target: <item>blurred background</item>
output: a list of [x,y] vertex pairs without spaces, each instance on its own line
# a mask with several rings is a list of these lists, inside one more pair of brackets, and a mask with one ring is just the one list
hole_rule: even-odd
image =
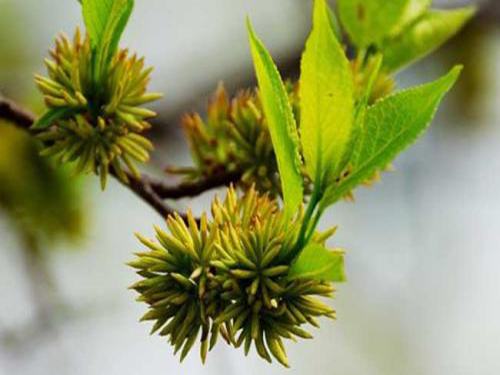
[[[114,181],[102,194],[94,177],[76,181],[65,171],[54,171],[36,156],[36,147],[22,134],[0,123],[0,375],[36,375],[49,374],[215,374],[418,375],[496,375],[500,366],[500,197],[500,8],[498,0],[483,1],[477,19],[441,51],[397,78],[402,87],[434,79],[458,61],[467,66],[461,80],[440,111],[431,131],[395,163],[396,171],[384,174],[382,184],[356,191],[356,203],[339,203],[324,220],[323,226],[340,225],[333,244],[347,249],[348,283],[339,286],[334,305],[339,313],[337,322],[323,321],[313,340],[287,344],[292,370],[264,363],[253,353],[246,359],[241,351],[219,345],[203,368],[195,350],[181,366],[171,347],[158,336],[149,337],[149,325],[137,323],[146,308],[134,301],[136,295],[126,287],[136,280],[134,272],[124,264],[140,248],[132,233],[153,234],[152,224],[163,224],[155,212]],[[139,0],[122,44],[147,57],[147,63],[155,67],[151,89],[167,95],[154,109],[160,113],[152,137],[157,147],[150,172],[159,174],[166,165],[189,165],[190,159],[179,124],[182,112],[202,108],[219,81],[223,81],[230,91],[255,84],[243,18],[248,14],[286,77],[297,75],[300,53],[310,27],[310,1],[300,0]],[[76,1],[46,0],[0,0],[0,92],[40,113],[44,107],[33,82],[33,72],[44,73],[43,60],[57,32],[73,33],[76,24],[81,25],[80,8]],[[209,206],[210,193],[196,200],[175,203],[183,209],[189,204],[198,212]],[[466,1],[435,1],[435,6],[461,6]]]

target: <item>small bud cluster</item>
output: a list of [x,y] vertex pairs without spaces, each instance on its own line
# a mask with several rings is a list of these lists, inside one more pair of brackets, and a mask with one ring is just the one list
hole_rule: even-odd
[[149,248],[148,252],[136,254],[139,259],[128,264],[139,270],[138,274],[145,279],[130,287],[141,294],[139,301],[147,303],[150,307],[149,312],[141,319],[156,321],[151,333],[158,332],[162,336],[168,336],[177,353],[182,348],[181,360],[187,355],[201,331],[201,355],[204,362],[208,349],[214,347],[219,330],[217,326],[210,326],[210,316],[215,315],[224,308],[218,300],[214,286],[211,263],[215,258],[215,223],[209,224],[205,214],[198,225],[189,211],[187,225],[179,215],[169,216],[167,223],[171,236],[156,226],[158,244],[138,235],[140,241]]
[[[242,175],[240,184],[247,189],[254,184],[259,191],[277,195],[281,191],[276,160],[269,131],[258,93],[247,90],[239,92],[231,101],[222,85],[220,85],[208,105],[206,121],[197,113],[184,116],[183,123],[196,168],[180,169],[176,172],[186,174],[189,179],[195,179],[221,173],[239,171]],[[289,98],[294,109],[298,110],[298,93],[296,85],[288,84]]]
[[[335,318],[335,311],[313,296],[332,297],[335,290],[330,283],[309,279],[289,279],[288,274],[291,264],[288,256],[297,242],[303,217],[301,212],[292,220],[287,220],[275,201],[251,188],[244,196],[238,197],[234,189],[230,188],[224,203],[216,198],[212,207],[213,221],[209,223],[206,215],[202,216],[199,225],[188,213],[188,224],[180,216],[168,217],[167,224],[170,235],[156,227],[157,243],[139,236],[140,241],[150,250],[136,254],[138,259],[130,263],[143,279],[131,287],[140,294],[139,300],[147,303],[150,309],[142,319],[156,321],[152,331],[168,337],[176,352],[182,349],[181,360],[187,355],[201,332],[201,358],[205,361],[207,353],[215,344],[218,335],[222,335],[227,342],[235,347],[243,346],[246,355],[253,345],[260,356],[271,363],[272,356],[283,365],[288,366],[283,339],[312,338],[301,326],[308,323],[318,327],[317,317]],[[314,241],[323,243],[334,231],[315,236]]]
[[351,61],[351,68],[354,79],[356,93],[355,95],[357,98],[361,97],[369,86],[371,85],[371,91],[368,98],[368,104],[373,104],[378,100],[383,98],[393,93],[396,88],[396,82],[393,76],[384,71],[380,71],[375,78],[372,84],[369,83],[372,78],[372,72],[376,69],[377,59],[372,57],[365,61],[355,60]]
[[143,104],[159,99],[161,94],[147,94],[146,89],[152,69],[144,69],[144,59],[138,59],[136,55],[130,56],[127,50],[120,50],[112,58],[105,73],[100,77],[96,77],[93,61],[94,55],[89,38],[82,39],[78,29],[72,41],[63,35],[56,40],[56,47],[51,53],[52,60],[46,59],[49,77],[35,76],[36,83],[44,95],[46,104],[49,110],[42,118],[46,123],[38,137],[49,145],[42,154],[54,157],[61,162],[76,162],[76,172],[93,172],[100,175],[103,189],[110,169],[124,182],[128,182],[124,169],[126,165],[136,176],[140,175],[132,162],[146,162],[149,158],[149,152],[154,146],[140,134],[151,126],[146,120],[156,115],[153,111],[139,107]]

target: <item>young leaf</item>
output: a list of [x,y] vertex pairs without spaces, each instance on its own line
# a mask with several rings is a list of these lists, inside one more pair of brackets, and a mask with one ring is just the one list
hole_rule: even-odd
[[349,147],[352,133],[354,105],[354,84],[349,64],[342,47],[338,41],[331,26],[328,14],[328,8],[325,0],[315,0],[313,23],[313,30],[307,42],[301,65],[300,90],[301,110],[301,139],[307,170],[314,183],[322,187],[334,179]]
[[384,44],[382,48],[384,55],[384,66],[387,71],[395,71],[424,57],[438,48],[459,31],[473,16],[475,12],[475,7],[465,7],[467,8],[445,11],[438,11],[434,10],[428,11],[397,37],[387,40]]
[[83,0],[82,7],[83,16],[87,32],[89,34],[92,44],[95,46],[99,45],[102,41],[106,26],[110,17],[114,1],[115,0]]
[[251,49],[263,107],[267,120],[277,160],[282,185],[286,215],[293,215],[303,201],[303,179],[300,169],[301,161],[299,151],[298,133],[292,110],[285,87],[278,71],[269,53],[263,44],[256,36],[248,19],[247,24]]
[[109,37],[109,45],[107,45],[108,50],[106,55],[108,60],[112,58],[118,47],[119,42],[127,24],[133,10],[134,4],[134,0],[115,0],[114,6],[112,14],[114,15],[113,19],[109,22],[104,35],[104,41],[107,41]]
[[338,7],[340,19],[352,42],[359,48],[365,48],[373,44],[379,44],[394,28],[399,23],[403,16],[408,5],[411,0],[338,0]]
[[331,27],[336,37],[340,40],[342,37],[342,33],[340,24],[336,14],[335,14],[333,10],[328,7],[327,6],[328,16],[330,21]]
[[90,36],[92,44],[96,49],[99,56],[98,61],[99,64],[110,59],[117,49],[119,41],[131,14],[134,4],[134,0],[83,0],[83,15],[87,31]]
[[340,282],[346,281],[344,266],[344,253],[340,251],[332,251],[317,243],[312,243],[304,248],[297,260],[292,266],[287,277],[290,279],[312,279],[321,281]]
[[56,108],[48,110],[45,114],[38,119],[31,127],[31,129],[36,130],[42,130],[47,128],[53,125],[57,121],[68,117],[74,114],[79,112],[81,109],[74,107],[62,107],[60,108]]
[[339,200],[378,170],[386,166],[402,151],[414,142],[430,124],[443,97],[451,88],[458,78],[462,68],[457,66],[443,77],[431,83],[395,94],[379,101],[367,109],[365,120],[357,139],[349,165],[348,175],[330,187],[322,203],[323,209]]

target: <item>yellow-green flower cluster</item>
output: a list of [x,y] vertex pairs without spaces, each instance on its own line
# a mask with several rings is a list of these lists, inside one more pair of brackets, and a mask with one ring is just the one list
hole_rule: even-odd
[[213,224],[208,223],[207,216],[203,215],[199,225],[188,212],[188,226],[179,215],[171,216],[166,220],[171,235],[156,227],[157,243],[138,235],[140,241],[149,248],[148,252],[136,254],[139,259],[128,264],[139,270],[138,274],[145,279],[130,287],[141,294],[138,300],[146,303],[151,307],[141,320],[152,320],[156,322],[151,333],[158,331],[161,336],[168,336],[177,353],[182,348],[181,361],[187,355],[201,331],[201,357],[204,362],[208,349],[214,346],[220,328],[211,324],[210,317],[216,315],[225,305],[221,306],[214,286],[211,262],[216,258],[214,243],[216,232]]
[[[185,115],[183,119],[183,125],[190,145],[192,156],[196,165],[194,168],[181,169],[178,171],[186,175],[190,180],[222,173],[238,171],[243,175],[239,184],[246,188],[255,185],[260,192],[268,192],[275,196],[281,191],[276,160],[266,120],[259,97],[258,92],[249,90],[239,92],[231,101],[224,88],[221,84],[208,104],[206,121],[197,113]],[[288,84],[289,97],[295,109],[298,109],[298,94],[296,85]]]
[[149,158],[149,152],[153,147],[151,143],[139,134],[151,127],[147,120],[156,115],[152,111],[142,108],[141,105],[159,99],[161,94],[147,94],[146,89],[152,69],[144,69],[144,59],[139,59],[136,55],[130,56],[127,50],[120,50],[113,57],[105,73],[100,79],[96,77],[93,59],[94,54],[88,37],[83,39],[78,29],[72,41],[63,35],[56,40],[56,48],[50,52],[52,59],[46,59],[49,77],[35,76],[36,83],[44,95],[48,111],[35,126],[42,130],[38,137],[49,145],[43,152],[44,155],[53,156],[61,162],[76,162],[76,172],[91,172],[100,175],[103,188],[110,168],[122,181],[127,182],[124,166],[128,167],[135,175],[140,176],[133,161],[146,162]]
[[[185,358],[201,331],[201,355],[204,362],[208,351],[214,346],[218,335],[222,335],[228,343],[236,347],[243,346],[247,354],[253,345],[260,356],[271,363],[272,356],[283,365],[289,366],[283,340],[313,337],[301,327],[305,324],[318,325],[316,318],[323,316],[335,319],[335,311],[313,296],[331,297],[335,290],[330,283],[309,279],[289,279],[288,274],[291,264],[288,256],[297,242],[303,217],[301,212],[292,220],[287,220],[276,202],[267,195],[260,195],[253,186],[240,198],[233,188],[229,189],[224,203],[216,198],[212,206],[212,222],[208,222],[207,216],[203,215],[198,225],[188,213],[187,225],[180,216],[170,217],[167,222],[170,235],[156,227],[157,242],[140,237],[141,242],[150,250],[137,254],[138,259],[130,263],[143,279],[131,287],[141,294],[139,300],[149,304],[149,310],[142,319],[156,321],[152,331],[168,337],[176,352],[182,349],[181,359]],[[334,231],[318,235],[312,240],[322,244]]]
[[[358,99],[363,96],[372,79],[373,72],[376,68],[377,62],[377,57],[371,57],[364,61],[357,59],[351,61],[351,68],[356,90],[355,97]],[[380,71],[371,84],[371,91],[368,96],[368,104],[373,104],[378,100],[390,95],[396,89],[396,82],[393,76],[384,71]]]

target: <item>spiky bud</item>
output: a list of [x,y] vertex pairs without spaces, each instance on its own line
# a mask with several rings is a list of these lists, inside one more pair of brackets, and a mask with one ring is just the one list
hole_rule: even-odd
[[[250,90],[240,91],[231,101],[223,86],[220,85],[208,104],[206,121],[197,113],[185,115],[183,119],[183,125],[190,145],[191,151],[196,167],[174,171],[186,174],[188,179],[195,179],[220,173],[237,171],[242,173],[240,184],[247,188],[253,185],[261,192],[269,192],[273,195],[280,194],[280,184],[275,156],[269,131],[258,93]],[[288,84],[290,100],[294,103],[294,108],[298,108],[298,96],[296,90],[296,85]]]
[[[323,316],[335,318],[335,311],[312,296],[332,297],[334,290],[331,284],[311,279],[291,280],[287,276],[291,265],[289,255],[297,242],[303,218],[302,211],[291,221],[287,220],[278,203],[267,195],[260,195],[253,186],[240,198],[233,187],[229,189],[224,203],[216,198],[212,206],[213,221],[209,223],[204,213],[198,226],[189,211],[186,224],[179,215],[169,217],[167,223],[170,235],[156,227],[157,243],[138,236],[149,251],[137,254],[138,260],[129,263],[143,279],[131,287],[141,294],[139,300],[147,303],[150,307],[143,320],[155,320],[153,332],[159,331],[160,335],[168,336],[176,351],[182,349],[182,360],[194,345],[197,335],[201,331],[201,355],[204,362],[208,351],[213,347],[219,334],[236,347],[243,345],[247,354],[253,344],[260,356],[269,361],[274,357],[284,366],[288,365],[283,339],[306,338],[313,337],[301,327],[307,323],[317,326],[315,318]],[[334,231],[315,235],[313,241],[323,243]]]
[[214,242],[216,234],[215,224],[209,224],[206,215],[202,216],[199,226],[194,219],[190,211],[188,212],[188,226],[179,215],[171,216],[167,219],[168,234],[156,226],[156,242],[137,235],[142,244],[149,248],[148,252],[137,253],[138,260],[129,263],[144,279],[130,287],[141,294],[138,300],[146,303],[151,307],[142,319],[156,321],[151,333],[159,331],[159,335],[168,337],[176,352],[182,349],[181,360],[187,355],[201,331],[201,358],[205,361],[208,349],[214,347],[220,328],[211,322],[211,318],[217,316],[220,311],[225,308],[225,302],[219,300],[217,288],[214,287],[211,262],[216,259]]
[[146,94],[146,88],[152,68],[144,69],[144,59],[139,59],[136,55],[130,56],[127,50],[120,50],[112,58],[105,73],[100,78],[96,77],[93,60],[93,54],[89,38],[82,39],[78,28],[72,41],[63,35],[56,39],[56,47],[50,54],[52,58],[45,61],[48,70],[49,78],[36,75],[35,80],[39,88],[44,95],[48,111],[34,126],[41,130],[39,138],[49,144],[42,154],[54,157],[61,162],[76,162],[75,172],[93,172],[101,177],[101,184],[104,189],[110,168],[122,181],[128,182],[124,169],[125,165],[137,176],[140,176],[134,165],[134,161],[145,162],[149,160],[149,152],[154,146],[140,134],[151,126],[146,120],[156,115],[152,111],[142,108],[142,104],[159,99],[161,94]]
[[302,324],[310,323],[317,326],[315,318],[322,316],[335,318],[335,311],[311,296],[316,295],[332,297],[334,290],[330,284],[314,280],[291,280],[287,277],[291,264],[288,256],[297,242],[304,214],[300,213],[292,221],[288,221],[276,202],[265,195],[260,197],[254,189],[250,189],[242,199],[238,199],[234,190],[230,189],[224,204],[216,200],[212,210],[220,229],[216,245],[221,260],[214,264],[218,270],[216,278],[223,286],[222,298],[228,301],[228,306],[216,320],[218,324],[226,323],[230,327],[229,331],[232,343],[237,347],[243,346],[247,355],[253,343],[258,354],[271,363],[271,356],[288,368],[288,362],[283,339],[312,338],[310,334],[301,328]]

